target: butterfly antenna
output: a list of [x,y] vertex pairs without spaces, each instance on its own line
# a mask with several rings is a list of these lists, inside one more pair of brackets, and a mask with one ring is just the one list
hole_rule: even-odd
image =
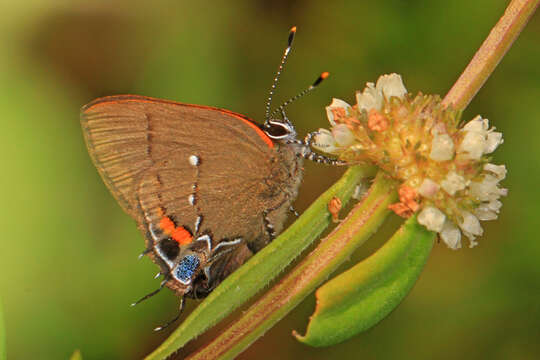
[[265,119],[267,122],[270,118],[271,105],[273,96],[280,76],[286,62],[288,56],[292,48],[292,44],[296,31],[296,26],[293,26],[289,32],[288,40],[288,44],[283,54],[280,64],[273,81],[272,85],[270,89],[269,94],[266,105],[265,115]]
[[292,97],[279,106],[279,107],[270,114],[270,117],[273,117],[279,114],[279,113],[283,114],[285,109],[288,105],[309,93],[313,90],[325,79],[329,76],[329,72],[323,72],[315,81],[314,83],[304,90],[298,94],[293,97]]

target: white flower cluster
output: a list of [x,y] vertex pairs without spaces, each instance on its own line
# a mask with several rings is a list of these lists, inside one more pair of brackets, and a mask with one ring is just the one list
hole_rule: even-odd
[[462,234],[469,238],[470,248],[478,244],[474,239],[484,233],[479,221],[495,220],[502,205],[498,198],[507,194],[507,190],[499,187],[499,182],[506,177],[506,166],[488,163],[486,155],[492,153],[503,141],[502,134],[489,127],[488,120],[478,116],[459,128],[459,112],[440,107],[440,98],[420,94],[414,99],[409,97],[399,74],[380,76],[376,84],[368,83],[363,91],[355,93],[357,104],[352,106],[339,99],[333,99],[326,111],[332,129],[320,129],[312,144],[315,149],[335,155],[357,156],[358,161],[371,161],[402,182],[400,189],[400,202],[390,206],[398,215],[407,217],[418,211],[418,222],[438,233],[441,239],[452,249],[460,249]]
[[[472,200],[477,205],[470,211],[462,209],[456,210],[457,225],[451,220],[439,209],[431,205],[423,207],[418,216],[418,221],[430,230],[438,232],[442,240],[452,249],[461,248],[461,238],[462,232],[469,240],[471,248],[477,245],[475,238],[484,234],[479,221],[495,220],[502,205],[498,198],[507,195],[507,189],[499,188],[499,182],[505,178],[507,171],[505,165],[496,165],[488,163],[483,166],[481,174],[471,181],[453,170],[448,172],[443,180],[439,184],[426,177],[418,189],[418,194],[427,199],[433,198],[440,188],[452,197],[460,191],[462,196]],[[455,159],[479,161],[483,155],[492,153],[503,142],[502,133],[489,129],[489,121],[478,116],[461,128],[462,140],[454,154],[454,141],[446,134],[434,134],[430,156],[432,160],[439,162]]]
[[[346,116],[350,116],[352,108],[349,104],[342,100],[333,97],[332,103],[326,107],[326,111],[328,119],[332,127],[331,131],[324,129],[319,129],[318,134],[314,137],[312,146],[316,149],[331,154],[338,154],[346,148],[354,143],[355,137],[346,124],[342,123],[336,123],[335,119],[336,115]],[[404,98],[407,92],[400,75],[394,73],[380,76],[376,84],[368,82],[363,92],[358,91],[356,94],[357,106],[358,110],[364,110],[368,112],[373,109],[380,111],[384,103],[385,98],[389,99],[392,97]]]

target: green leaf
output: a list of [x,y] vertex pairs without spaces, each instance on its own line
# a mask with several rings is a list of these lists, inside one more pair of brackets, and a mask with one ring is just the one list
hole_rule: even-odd
[[330,281],[316,291],[317,307],[309,322],[306,335],[295,334],[296,338],[301,342],[314,346],[328,346],[342,342],[357,334],[370,328],[375,325],[385,317],[401,302],[411,289],[418,278],[431,251],[435,237],[435,233],[427,230],[424,226],[418,224],[415,216],[406,221],[390,240],[373,255]]
[[3,309],[1,298],[0,299],[0,360],[7,360],[6,341],[6,335],[4,322]]
[[215,324],[252,297],[272,280],[304,250],[327,227],[331,220],[327,207],[330,200],[335,196],[339,197],[344,204],[348,201],[359,181],[363,178],[374,175],[374,169],[370,167],[355,166],[349,169],[340,180],[322,195],[281,235],[224,280],[182,323],[154,352],[147,356],[148,360],[165,358],[182,347],[188,342]]

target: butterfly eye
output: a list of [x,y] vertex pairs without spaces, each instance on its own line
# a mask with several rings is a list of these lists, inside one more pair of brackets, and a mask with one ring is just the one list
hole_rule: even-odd
[[292,135],[294,138],[295,134],[294,129],[291,124],[286,123],[278,121],[274,121],[270,120],[265,126],[264,132],[271,138],[274,139],[281,139],[290,137]]
[[199,258],[195,255],[186,255],[180,262],[177,267],[175,271],[175,276],[182,284],[187,285],[191,283],[193,276],[200,264]]

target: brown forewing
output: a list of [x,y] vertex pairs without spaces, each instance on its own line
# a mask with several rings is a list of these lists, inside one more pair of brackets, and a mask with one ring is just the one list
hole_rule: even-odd
[[[210,230],[214,236],[214,242],[225,238],[242,237],[249,242],[265,236],[262,215],[265,210],[273,208],[283,200],[279,193],[279,185],[272,181],[272,174],[283,171],[275,150],[266,143],[264,138],[243,120],[243,116],[222,110],[178,103],[139,96],[127,95],[99,99],[82,108],[81,119],[85,137],[90,154],[105,182],[124,210],[140,223],[144,223],[144,212],[154,221],[159,218],[161,209],[179,223],[192,229],[198,215],[203,217],[201,231]],[[200,165],[196,167],[191,165],[188,160],[191,154],[200,157]],[[197,188],[195,193],[196,203],[193,207],[188,200],[195,183]]]

